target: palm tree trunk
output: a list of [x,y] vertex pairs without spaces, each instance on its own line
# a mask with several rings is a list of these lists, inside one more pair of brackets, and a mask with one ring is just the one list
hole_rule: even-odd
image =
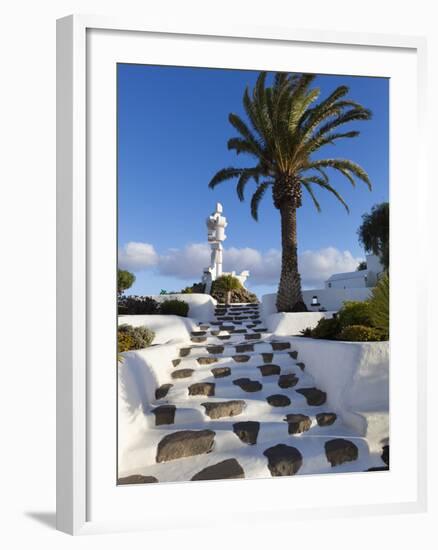
[[286,202],[280,206],[281,223],[282,245],[282,261],[281,274],[277,297],[277,308],[279,312],[304,311],[308,311],[303,301],[301,289],[301,279],[298,270],[297,243],[296,208],[288,202]]

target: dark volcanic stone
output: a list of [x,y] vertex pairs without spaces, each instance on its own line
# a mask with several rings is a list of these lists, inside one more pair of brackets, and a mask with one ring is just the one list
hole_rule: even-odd
[[192,331],[191,334],[191,336],[205,336],[206,334],[206,332],[204,331]]
[[300,389],[295,390],[305,397],[308,405],[311,406],[320,406],[326,402],[326,393],[316,388],[304,388]]
[[240,353],[243,352],[253,352],[254,350],[254,345],[252,344],[241,344],[236,346],[235,345],[236,352]]
[[293,373],[289,374],[279,375],[278,383],[279,387],[284,388],[288,388],[293,387],[297,384],[299,380],[297,376]]
[[218,362],[218,359],[215,357],[210,357],[206,356],[208,357],[198,357],[197,360],[198,364],[203,365],[207,365],[212,364]]
[[201,382],[200,383],[196,383],[189,386],[188,391],[189,389],[189,395],[192,396],[200,395],[207,396],[214,396],[215,392],[215,383]]
[[193,372],[193,369],[180,369],[173,372],[172,372],[171,376],[174,380],[175,379],[187,378],[191,376]]
[[181,359],[175,359],[171,361],[173,362],[172,363],[174,367],[178,366],[181,362]]
[[291,348],[290,347],[290,343],[288,342],[272,342],[271,345],[273,350],[276,351],[280,351]]
[[183,430],[165,436],[159,443],[157,448],[156,463],[169,461],[181,458],[207,453],[211,451],[214,443],[215,432],[211,430]]
[[267,328],[256,328],[255,327],[254,332],[259,333],[267,332]]
[[200,326],[199,324],[199,329],[202,330],[207,330],[211,327],[210,326],[209,324],[201,324]]
[[296,351],[293,351],[289,352],[290,357],[295,360],[296,360],[298,356],[298,352]]
[[260,391],[263,387],[261,383],[257,381],[253,381],[248,378],[241,378],[234,380],[232,383],[240,387],[243,391],[252,393],[255,392]]
[[211,403],[201,403],[205,408],[207,416],[213,419],[218,419],[218,418],[235,416],[240,414],[243,410],[245,405],[245,401],[241,400],[232,400],[230,401],[219,402]]
[[385,466],[387,465],[383,466],[377,467],[372,467],[365,471],[368,471],[366,472],[383,471],[387,471],[389,470],[389,466]]
[[302,433],[309,430],[311,426],[311,420],[308,416],[301,414],[287,414],[286,417],[286,421],[288,424],[288,434],[297,434]]
[[250,334],[244,334],[245,341],[246,340],[256,340],[261,338],[261,334],[259,333],[254,333]]
[[236,459],[228,459],[206,468],[197,473],[196,475],[191,478],[191,481],[206,480],[228,479],[243,478],[245,477],[244,471],[241,466]]
[[333,424],[336,420],[338,416],[334,413],[317,413],[316,416],[317,424],[322,427],[329,426]]
[[264,362],[267,363],[271,363],[273,359],[274,354],[272,353],[263,353],[261,354]]
[[185,357],[189,355],[191,350],[191,348],[181,348],[179,353],[180,355],[180,357]]
[[152,410],[152,412],[155,416],[155,425],[173,424],[174,422],[176,407],[173,405],[161,405]]
[[325,444],[325,450],[327,458],[333,468],[334,467],[347,462],[356,460],[358,457],[358,449],[356,445],[350,441],[342,438],[329,440]]
[[164,384],[157,388],[155,392],[155,397],[157,400],[166,397],[167,394],[170,389],[170,388],[174,385],[169,383],[170,384]]
[[208,346],[207,349],[208,353],[213,354],[219,354],[223,353],[224,349],[224,346]]
[[211,333],[212,336],[218,336],[220,334],[220,330],[212,330]]
[[287,396],[279,394],[275,394],[275,395],[268,396],[266,399],[269,404],[274,407],[282,407],[289,406],[291,403],[290,399]]
[[138,484],[151,483],[157,483],[158,479],[153,476],[149,476],[137,475],[133,474],[135,475],[132,475],[121,478],[118,479],[118,485]]
[[232,337],[229,335],[220,335],[217,337],[221,340],[228,340]]
[[222,378],[230,375],[231,373],[231,369],[228,367],[218,367],[211,369],[212,375],[213,373],[214,378]]
[[279,375],[281,371],[281,370],[280,366],[272,364],[268,364],[257,367],[260,369],[262,376]]
[[245,329],[234,329],[233,332],[235,334],[246,334],[247,332],[247,330]]
[[233,332],[235,329],[234,325],[222,325],[221,324],[220,329],[224,331],[228,331]]
[[302,466],[302,456],[298,449],[284,444],[279,444],[264,451],[264,455],[268,458],[268,467],[272,476],[288,476],[296,474]]
[[191,337],[191,341],[195,343],[202,343],[207,341],[207,337]]
[[256,444],[259,431],[260,427],[260,423],[255,421],[247,421],[245,422],[238,422],[233,425],[233,429],[234,433],[238,436],[241,441],[250,445]]
[[305,364],[302,362],[297,362],[296,364],[303,372],[305,368]]
[[383,452],[382,453],[381,457],[383,461],[389,468],[389,451],[390,453],[389,445],[385,445],[382,449]]
[[249,355],[233,355],[232,357],[234,361],[240,363],[249,361],[250,357]]

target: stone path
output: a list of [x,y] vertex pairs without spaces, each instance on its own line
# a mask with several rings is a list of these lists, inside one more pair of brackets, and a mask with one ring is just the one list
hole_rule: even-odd
[[299,474],[360,471],[384,469],[385,463],[379,458],[371,457],[366,441],[344,425],[338,415],[326,405],[327,395],[318,388],[289,342],[267,332],[260,319],[258,304],[234,304],[228,307],[217,305],[215,319],[208,323],[201,323],[191,336],[191,345],[181,347],[172,362],[169,379],[155,390],[155,401],[145,413],[148,425],[144,448],[136,451],[143,453],[145,467],[121,477],[120,483],[146,483],[160,481],[202,480],[267,477]]

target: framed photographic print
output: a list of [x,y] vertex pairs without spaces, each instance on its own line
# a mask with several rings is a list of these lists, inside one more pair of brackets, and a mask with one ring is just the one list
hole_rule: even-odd
[[58,528],[72,534],[118,530],[207,525],[218,515],[226,522],[418,511],[424,509],[426,496],[425,423],[425,332],[419,307],[427,295],[422,275],[425,193],[421,143],[424,112],[424,41],[417,38],[269,29],[157,29],[135,22],[72,15],[58,21],[57,66],[58,105],[58,315],[57,500]]

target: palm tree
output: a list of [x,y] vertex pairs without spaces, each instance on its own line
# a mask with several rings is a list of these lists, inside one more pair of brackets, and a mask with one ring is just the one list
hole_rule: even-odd
[[281,274],[277,296],[277,311],[306,311],[302,297],[300,276],[298,271],[297,248],[296,210],[302,205],[302,187],[306,190],[318,211],[321,207],[314,193],[314,187],[319,187],[331,193],[341,202],[348,212],[348,206],[337,190],[330,185],[327,168],[340,172],[354,187],[356,178],[363,181],[371,189],[369,177],[361,167],[350,160],[339,158],[314,159],[313,155],[323,147],[343,138],[351,138],[359,135],[358,131],[337,132],[338,127],[353,121],[370,119],[372,113],[356,102],[345,98],[349,90],[347,86],[339,86],[325,99],[316,104],[321,90],[309,87],[317,75],[308,74],[276,73],[271,86],[266,86],[266,72],[261,72],[251,93],[246,88],[243,98],[243,104],[249,124],[232,112],[228,119],[239,135],[228,140],[228,149],[248,155],[254,159],[253,166],[242,168],[229,167],[218,171],[209,183],[210,189],[229,179],[237,178],[237,193],[240,200],[244,200],[245,187],[251,179],[257,184],[251,200],[251,215],[258,221],[258,207],[267,190],[271,189],[274,206],[281,212],[282,259]]

